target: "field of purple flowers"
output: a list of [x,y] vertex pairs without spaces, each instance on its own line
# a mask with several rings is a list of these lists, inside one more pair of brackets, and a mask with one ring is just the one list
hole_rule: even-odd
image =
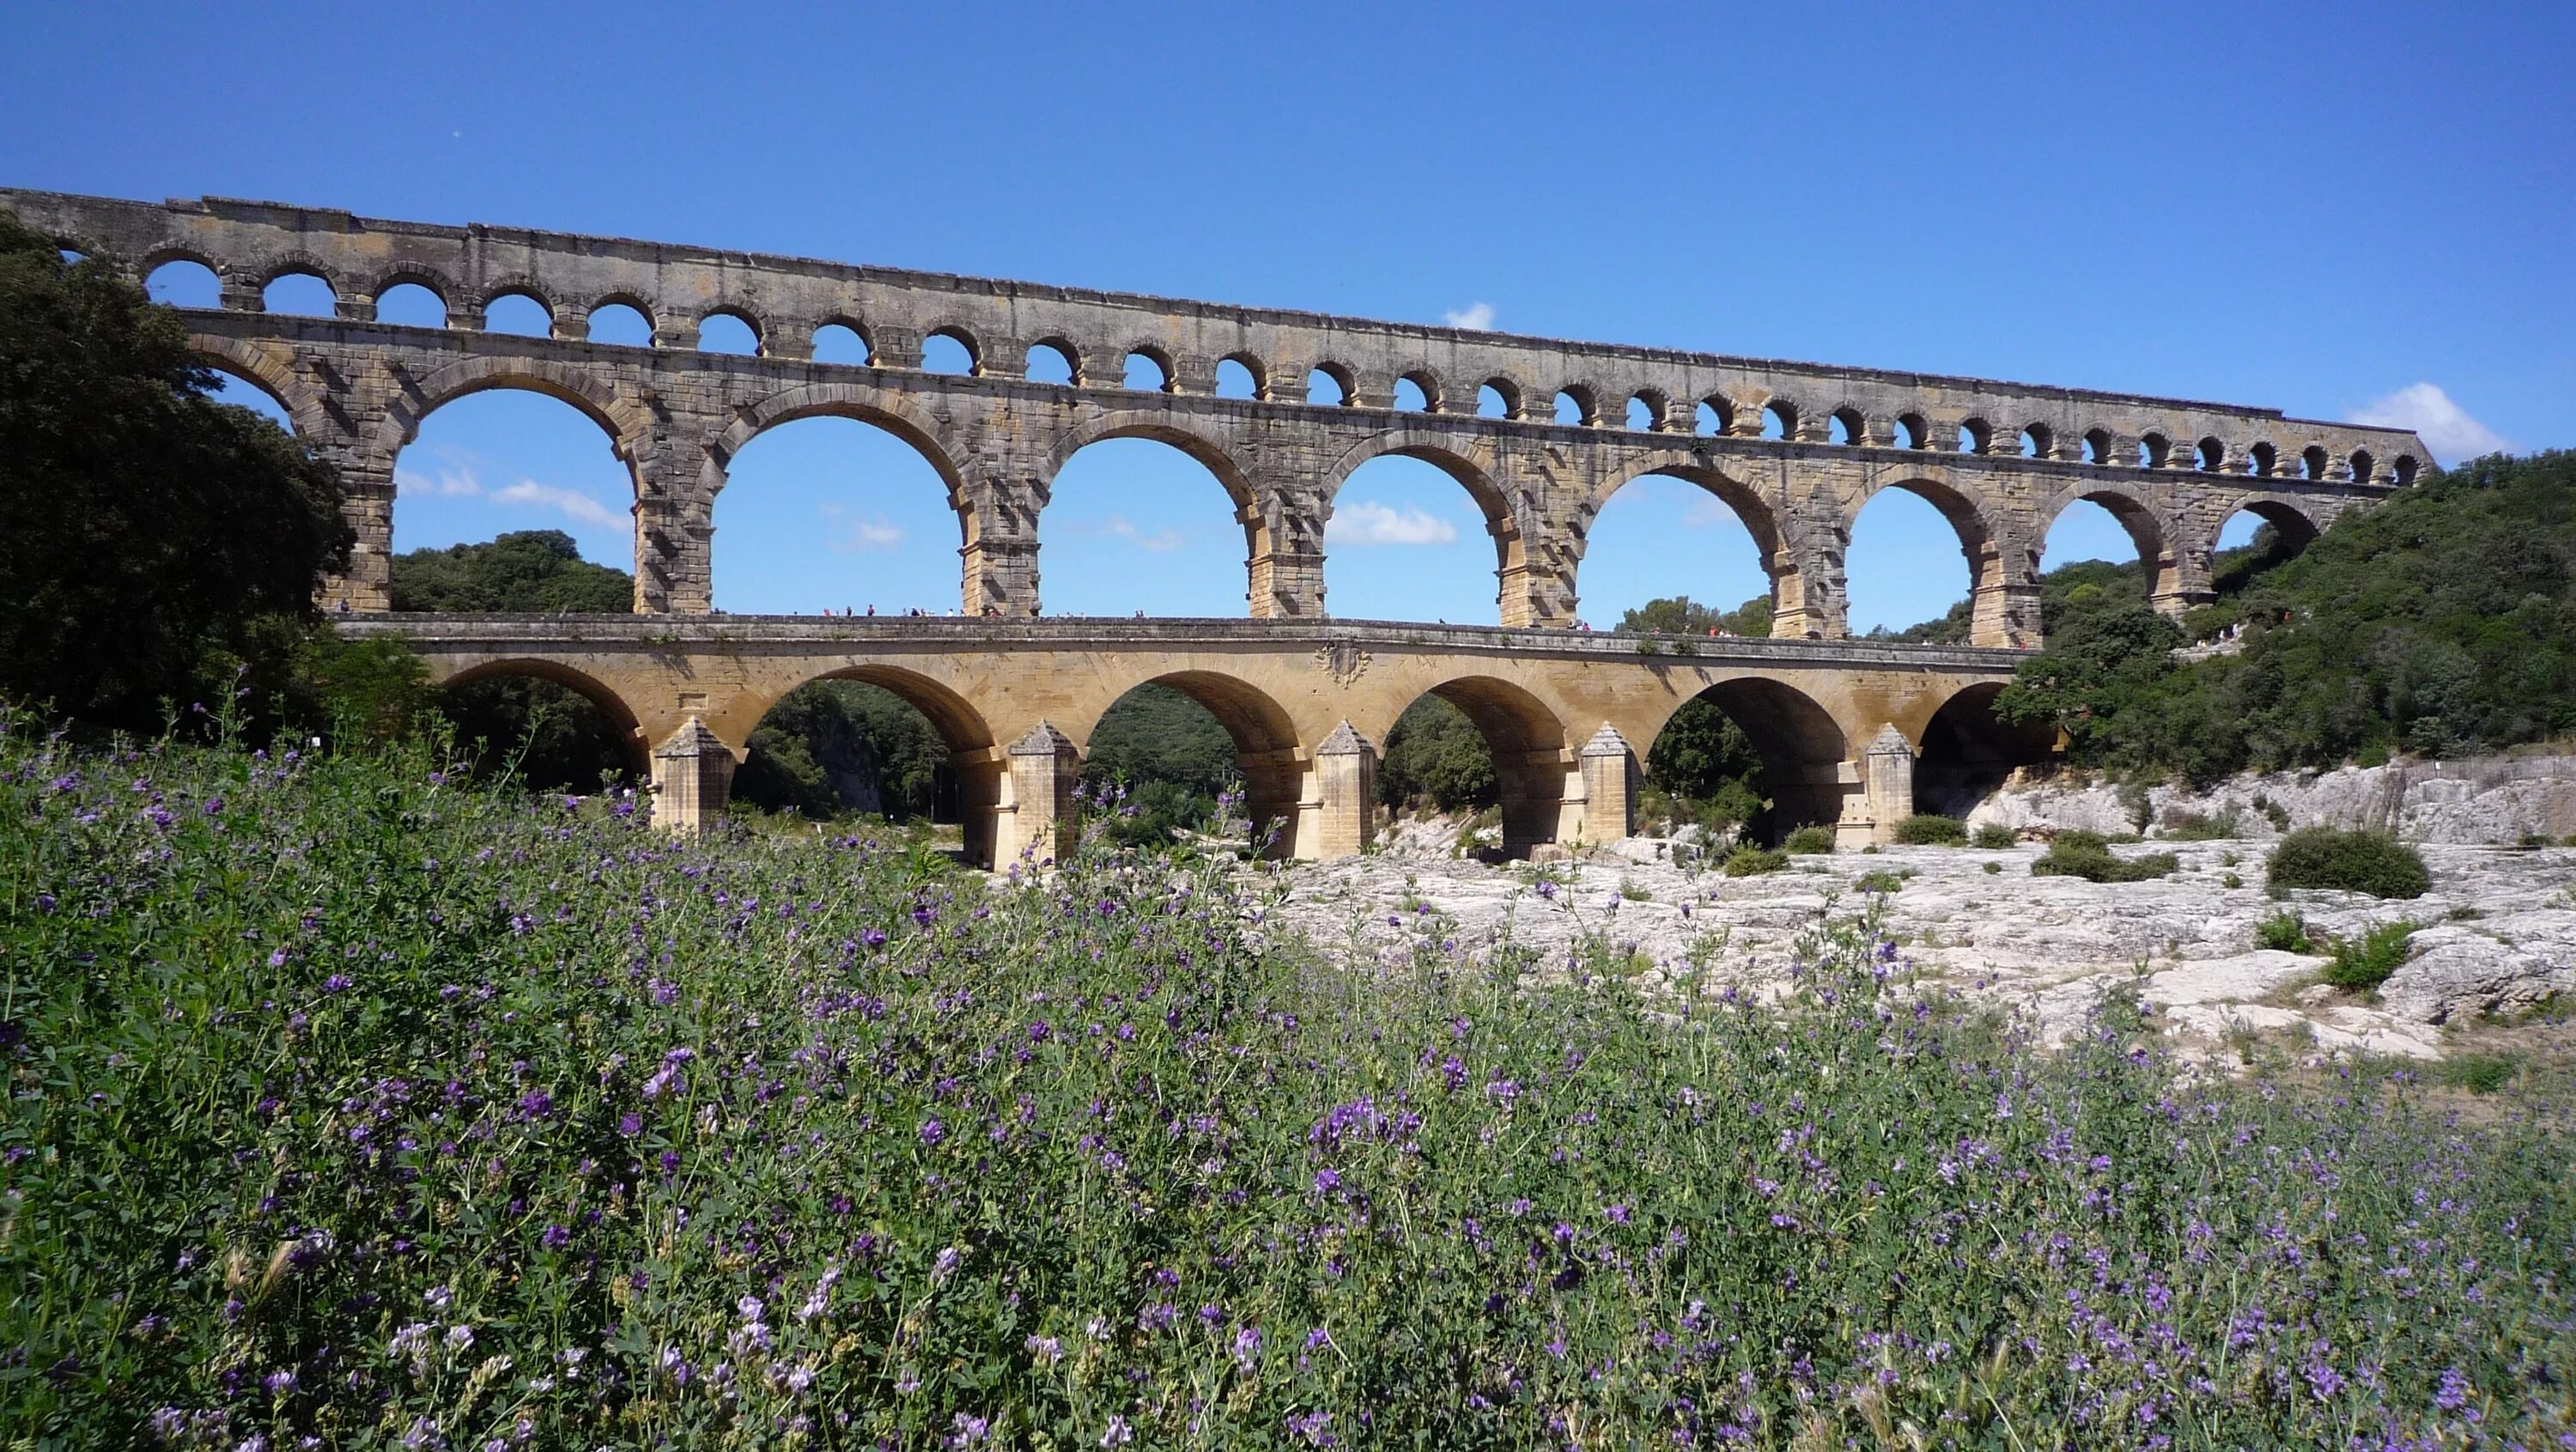
[[1801,984],[1780,1004],[1638,1002],[1611,976],[1549,989],[1450,961],[1432,924],[1408,969],[1361,976],[1247,930],[1261,883],[1227,862],[1086,852],[1058,874],[986,882],[925,853],[848,836],[663,837],[621,801],[529,797],[446,778],[425,758],[190,749],[78,752],[18,723],[0,726],[0,1053],[11,1087],[0,1132],[0,1438],[31,1446],[332,1447],[1983,1447],[2576,1446],[2575,1201],[2565,1107],[2535,1103],[2478,1126],[2448,1120],[2398,1075],[2365,1069],[2283,1083],[2195,1084],[2159,1055],[2134,1006],[2110,1002],[2078,1046],[2044,1057],[2006,1026],[1917,994],[1865,915],[1818,930]]

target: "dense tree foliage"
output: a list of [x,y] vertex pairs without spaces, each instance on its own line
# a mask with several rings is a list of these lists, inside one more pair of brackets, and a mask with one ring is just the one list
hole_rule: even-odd
[[629,613],[633,603],[633,579],[629,573],[583,560],[572,537],[559,530],[536,530],[502,534],[489,542],[407,552],[392,560],[391,603],[396,611],[445,612],[522,612]]
[[1768,637],[1773,622],[1773,606],[1769,595],[1753,596],[1731,612],[1700,604],[1685,596],[1658,598],[1624,612],[1615,630],[1622,634],[1726,635]]
[[[2294,559],[2258,573],[2174,630],[2143,619],[2143,606],[2108,595],[2066,600],[2052,623],[2047,649],[2025,664],[1996,707],[2006,721],[2052,723],[2068,731],[2077,759],[2093,765],[2211,778],[2240,770],[2380,760],[2398,750],[2439,756],[2561,736],[2576,726],[2576,453],[2555,452],[2519,459],[2491,457],[2435,477],[2371,509],[2343,518]],[[2243,650],[2191,663],[2174,660],[2163,647],[2241,625]],[[2261,541],[2221,570],[2224,586],[2272,551]]]
[[928,720],[915,708],[884,688],[858,682],[826,680],[799,687],[774,705],[751,736],[749,756],[735,776],[734,796],[758,806],[825,819],[852,810],[905,821],[932,817],[950,752]]
[[1111,823],[1112,834],[1125,843],[1158,844],[1170,841],[1175,830],[1205,827],[1216,815],[1217,797],[1240,786],[1241,776],[1236,745],[1222,724],[1204,705],[1175,688],[1148,682],[1128,692],[1105,713],[1091,735],[1083,775],[1085,789],[1095,794],[1122,790],[1126,795]]
[[1408,707],[1390,731],[1378,778],[1379,799],[1394,809],[1432,807],[1442,811],[1479,810],[1499,803],[1499,785],[1487,740],[1468,714],[1437,694],[1425,694]]
[[0,212],[0,600],[0,691],[91,724],[151,729],[172,709],[232,697],[242,679],[280,688],[306,647],[324,574],[345,564],[349,544],[335,472],[269,421],[209,396],[217,377],[190,353],[178,317],[101,259],[69,260],[52,240]]

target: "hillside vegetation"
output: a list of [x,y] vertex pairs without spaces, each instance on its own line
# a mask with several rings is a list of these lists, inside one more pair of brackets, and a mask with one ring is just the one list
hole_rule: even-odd
[[6,1208],[0,1244],[0,1424],[42,1446],[360,1446],[1557,1447],[1727,1444],[2049,1446],[2537,1445],[2574,1429],[2576,1200],[2563,1105],[2464,1126],[2366,1066],[2320,1089],[2183,1074],[2138,1006],[2115,999],[2061,1056],[1913,987],[1869,919],[1819,931],[1778,1002],[1690,992],[1649,1005],[1617,987],[1623,945],[1586,939],[1560,988],[1445,948],[1456,926],[1425,913],[1409,967],[1343,971],[1248,921],[1268,878],[1185,853],[1145,860],[1087,848],[1045,885],[954,874],[933,855],[805,832],[670,839],[624,802],[485,790],[426,759],[172,748],[85,755],[12,719],[0,725],[0,957],[13,986],[0,1027]]

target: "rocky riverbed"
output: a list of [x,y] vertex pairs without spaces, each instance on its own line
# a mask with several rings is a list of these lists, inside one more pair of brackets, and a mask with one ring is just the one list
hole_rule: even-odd
[[[2451,1030],[2576,997],[2576,850],[2423,844],[2434,888],[2417,901],[2386,902],[2347,892],[2298,892],[2276,901],[2261,886],[2270,841],[2151,842],[2113,848],[2117,855],[2172,851],[2180,864],[2169,878],[2107,885],[2031,874],[2039,842],[1998,850],[1909,846],[1793,858],[1788,871],[1737,879],[1676,859],[1674,842],[1636,837],[1576,861],[1489,865],[1454,855],[1455,825],[1434,821],[1400,823],[1375,855],[1292,868],[1287,899],[1269,916],[1338,955],[1403,961],[1426,935],[1484,956],[1508,942],[1536,951],[1540,972],[1566,973],[1584,943],[1598,945],[1650,990],[1677,991],[1687,982],[1760,991],[1783,983],[1796,938],[1829,909],[1855,910],[1864,874],[1898,874],[1886,920],[1904,955],[1929,980],[2035,1013],[2046,1035],[2063,1036],[2105,990],[2131,984],[2187,1045],[2214,1046],[2251,1031],[2324,1047],[2438,1059]],[[2256,925],[2286,908],[2305,918],[2311,939],[2352,936],[2399,919],[2418,925],[2406,962],[2372,995],[2318,983],[2325,956],[2259,948]]]

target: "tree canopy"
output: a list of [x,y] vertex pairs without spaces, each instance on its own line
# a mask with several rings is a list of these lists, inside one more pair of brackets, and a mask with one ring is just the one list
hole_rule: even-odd
[[489,542],[407,552],[392,560],[391,603],[397,611],[451,612],[630,613],[633,607],[633,578],[627,572],[582,560],[572,536],[556,529],[504,533]]
[[274,656],[318,615],[314,599],[326,574],[345,566],[350,545],[336,472],[267,419],[210,397],[218,377],[190,352],[179,317],[101,259],[70,260],[53,240],[0,212],[0,600],[0,690],[92,724],[149,729],[164,710],[219,699],[253,658]]

